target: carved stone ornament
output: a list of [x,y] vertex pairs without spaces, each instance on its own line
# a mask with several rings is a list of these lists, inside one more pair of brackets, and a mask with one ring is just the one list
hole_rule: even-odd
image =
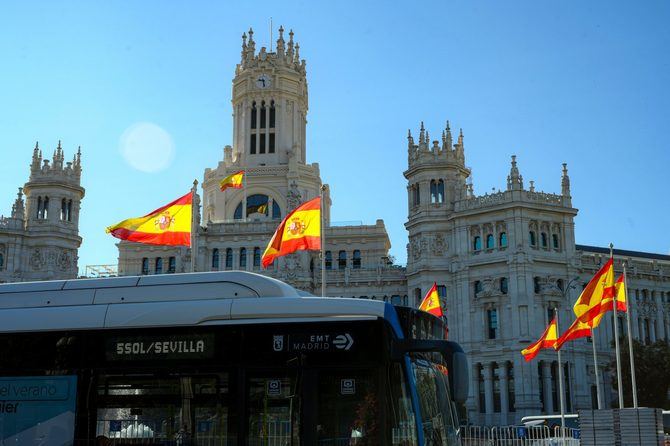
[[59,255],[57,261],[57,265],[61,270],[65,271],[69,269],[70,269],[72,263],[71,254],[66,250],[62,250]]
[[283,278],[286,280],[294,280],[298,278],[301,268],[300,260],[297,255],[298,254],[295,253],[284,256],[284,267],[282,273]]
[[496,284],[496,280],[492,278],[486,278],[481,281],[482,286],[482,290],[475,296],[478,298],[482,298],[491,297],[502,296],[502,292],[497,288]]
[[287,193],[287,205],[290,210],[294,209],[301,204],[302,200],[302,196],[299,191],[296,183],[292,182]]
[[38,270],[42,268],[43,267],[45,262],[44,261],[43,256],[39,249],[35,249],[31,255],[29,260],[29,264],[34,270]]
[[421,257],[422,251],[422,245],[420,237],[414,237],[410,242],[410,248],[412,255],[415,260],[417,260]]
[[440,233],[434,235],[431,246],[432,253],[437,256],[443,256],[447,248],[447,244],[444,235]]

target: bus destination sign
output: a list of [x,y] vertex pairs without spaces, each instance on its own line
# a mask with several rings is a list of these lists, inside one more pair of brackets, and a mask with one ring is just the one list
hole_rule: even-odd
[[272,336],[272,349],[276,352],[322,352],[345,351],[350,351],[354,344],[354,339],[350,333],[345,332],[339,333],[318,333],[280,334],[276,334]]
[[148,336],[122,337],[112,337],[107,339],[106,352],[107,360],[113,361],[124,360],[146,360],[163,359],[167,360],[182,359],[201,359],[212,358],[214,354],[214,336],[210,334],[198,335],[183,334],[183,335]]

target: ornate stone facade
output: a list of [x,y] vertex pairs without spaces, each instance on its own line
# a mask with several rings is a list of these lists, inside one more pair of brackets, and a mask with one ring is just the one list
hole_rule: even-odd
[[[422,123],[417,144],[408,134],[408,221],[407,268],[395,266],[389,258],[390,243],[383,220],[371,225],[334,226],[330,224],[330,192],[325,188],[327,295],[381,299],[416,305],[432,284],[437,281],[448,316],[451,338],[463,344],[472,366],[471,396],[467,405],[470,422],[485,424],[518,423],[522,416],[558,411],[556,353],[544,350],[533,362],[525,363],[519,351],[536,339],[546,327],[551,309],[558,307],[563,329],[572,321],[572,305],[585,284],[609,253],[607,249],[575,244],[574,219],[578,212],[572,205],[567,165],[560,171],[560,193],[538,192],[531,180],[527,189],[514,155],[504,190],[477,196],[465,160],[464,136],[461,130],[455,142],[448,122],[439,141],[431,141]],[[306,120],[308,102],[305,60],[301,60],[291,32],[287,43],[281,29],[275,52],[256,51],[252,31],[243,37],[242,56],[232,83],[233,143],[223,149],[223,158],[216,167],[205,169],[203,182],[202,219],[198,208],[196,271],[236,269],[254,271],[276,277],[306,291],[319,295],[321,287],[320,261],[316,253],[301,252],[280,258],[268,271],[260,268],[260,256],[281,218],[298,204],[319,195],[322,185],[318,163],[306,163]],[[670,339],[670,256],[615,250],[617,273],[621,270],[621,260],[628,262],[634,337],[645,340]],[[119,243],[119,273],[125,275],[191,271],[190,249]],[[591,344],[582,339],[567,344],[563,358],[569,411],[592,407],[594,379]],[[611,377],[603,368],[611,359],[612,320],[608,317],[595,333],[607,405],[612,401]],[[245,188],[220,191],[218,184],[226,175],[245,169]],[[42,262],[41,252],[34,261]]]
[[[609,256],[609,249],[575,244],[574,221],[577,211],[572,205],[567,165],[563,163],[560,194],[535,191],[533,181],[526,190],[516,159],[513,155],[506,190],[475,197],[465,158],[462,131],[456,144],[452,143],[451,130],[448,122],[442,134],[442,142],[430,141],[422,124],[418,144],[408,135],[408,168],[404,175],[408,181],[408,261],[406,272],[408,290],[414,306],[435,281],[443,291],[443,304],[447,307],[451,339],[461,342],[471,362],[471,395],[467,405],[470,422],[482,424],[510,424],[520,422],[521,416],[559,412],[557,356],[553,351],[545,350],[529,364],[524,361],[519,351],[539,337],[550,320],[553,309],[558,308],[561,326],[564,330],[574,319],[572,307],[583,287]],[[634,337],[651,342],[657,339],[670,340],[670,256],[615,250],[615,269],[620,275],[623,261],[627,262]],[[565,374],[568,412],[591,407],[595,402],[592,344],[583,338],[566,344],[562,358]],[[615,400],[611,386],[612,376],[603,369],[612,359],[613,317],[606,317],[595,335],[606,408]],[[434,234],[442,235],[439,243]]]
[[82,240],[78,233],[78,227],[80,204],[85,192],[80,184],[81,172],[81,151],[77,152],[72,162],[64,162],[64,154],[60,141],[51,161],[44,158],[37,144],[34,148],[29,180],[18,192],[10,217],[0,217],[0,282],[27,281],[76,278],[78,273],[77,252]]

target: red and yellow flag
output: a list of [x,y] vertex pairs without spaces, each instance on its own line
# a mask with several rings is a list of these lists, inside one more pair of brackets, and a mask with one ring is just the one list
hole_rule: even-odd
[[555,317],[554,317],[541,336],[538,340],[520,352],[528,363],[530,361],[538,355],[541,349],[553,348],[558,337],[557,330],[557,322]]
[[193,193],[189,192],[185,195],[162,207],[157,209],[142,217],[127,219],[106,228],[106,232],[119,239],[140,243],[158,245],[173,245],[190,246],[192,217],[192,203]]
[[226,177],[220,181],[220,191],[224,191],[228,188],[234,188],[238,189],[243,187],[243,179],[245,174],[245,170],[241,170]]
[[321,249],[321,198],[317,197],[302,204],[287,215],[282,221],[276,230],[262,256],[262,266],[266,268],[271,265],[275,258],[289,254],[299,250],[317,250]]
[[617,280],[615,284],[616,304],[617,311],[626,312],[627,310],[627,291],[625,282],[623,274]]
[[592,331],[591,327],[588,323],[582,322],[577,318],[571,325],[558,339],[555,344],[554,349],[559,350],[565,342],[579,338],[592,336]]
[[614,297],[614,275],[613,260],[611,257],[588,283],[580,295],[573,308],[575,314],[578,320],[587,324],[592,328],[597,327],[605,312],[612,309],[612,304]]
[[438,317],[443,317],[443,312],[440,303],[440,301],[436,283],[435,282],[423,299],[419,306],[419,310],[426,312]]

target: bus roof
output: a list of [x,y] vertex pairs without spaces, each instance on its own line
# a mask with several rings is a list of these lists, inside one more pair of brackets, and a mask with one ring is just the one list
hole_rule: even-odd
[[127,328],[273,322],[377,319],[387,315],[391,305],[380,301],[343,298],[307,297],[290,286],[278,280],[250,272],[231,271],[92,279],[1,284],[0,289],[0,332]]

